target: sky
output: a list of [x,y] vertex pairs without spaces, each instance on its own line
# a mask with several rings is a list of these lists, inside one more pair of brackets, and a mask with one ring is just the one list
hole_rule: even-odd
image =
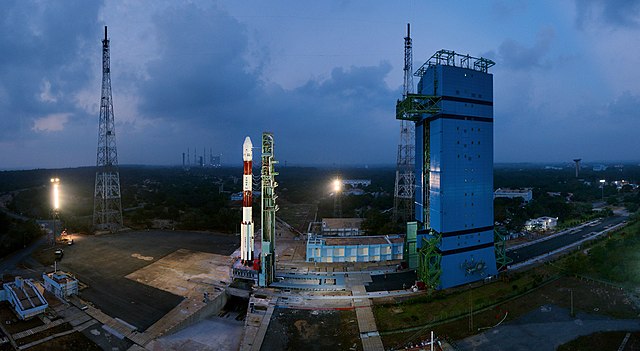
[[405,23],[412,24],[414,70],[440,48],[488,58],[497,63],[490,69],[494,82],[494,162],[568,162],[575,157],[588,161],[640,161],[640,42],[640,1],[577,0],[547,1],[496,0],[478,1],[379,1],[375,0],[295,1],[172,1],[0,0],[0,169],[57,168],[95,165],[99,114],[103,28],[107,24],[111,47],[111,73],[119,164],[181,165],[183,152],[221,154],[223,164],[240,165],[244,137],[249,135],[257,146],[263,130],[275,133],[275,158],[290,165],[395,165],[400,126],[395,117],[395,102],[402,94]]

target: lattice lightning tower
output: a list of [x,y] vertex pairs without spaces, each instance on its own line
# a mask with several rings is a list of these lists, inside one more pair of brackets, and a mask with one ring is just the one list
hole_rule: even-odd
[[[413,220],[414,208],[415,169],[415,129],[414,122],[407,120],[401,120],[400,137],[400,141],[398,147],[394,199],[393,218],[394,222],[406,222]],[[404,39],[404,68],[403,99],[406,99],[413,89],[412,54],[412,41],[410,35],[410,24],[407,24],[407,35]]]
[[107,28],[105,25],[105,36],[103,42],[103,63],[102,70],[103,74],[101,96],[97,156],[97,163],[94,198],[94,209],[93,220],[94,230],[104,230],[115,231],[123,226],[121,199],[116,143],[115,126],[113,110],[110,71],[110,59],[109,40],[107,36]]

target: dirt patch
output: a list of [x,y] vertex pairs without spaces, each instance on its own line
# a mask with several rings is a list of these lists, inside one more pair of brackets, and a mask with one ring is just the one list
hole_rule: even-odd
[[281,308],[277,308],[274,312],[262,346],[261,351],[290,350],[362,350],[362,344],[360,340],[356,315],[354,311],[336,311],[332,310],[322,311],[300,310]]
[[73,350],[96,351],[101,351],[101,348],[90,340],[80,332],[75,332],[68,335],[63,336],[29,348],[30,351],[44,351]]
[[13,334],[44,325],[44,324],[40,319],[36,317],[29,319],[25,321],[20,320],[14,312],[8,302],[2,302],[0,305],[0,321],[9,334]]

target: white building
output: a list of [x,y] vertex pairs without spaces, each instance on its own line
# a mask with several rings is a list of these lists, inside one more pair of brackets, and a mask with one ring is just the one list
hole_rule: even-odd
[[499,188],[494,191],[494,198],[511,198],[511,199],[519,197],[523,199],[525,203],[530,202],[533,198],[532,192],[532,188],[517,189],[503,188]]
[[525,222],[525,229],[529,231],[539,230],[544,231],[554,229],[557,225],[558,217],[540,217],[535,219],[531,219]]
[[53,294],[58,297],[62,299],[74,294],[78,294],[78,283],[77,279],[68,273],[61,271],[56,271],[56,272],[45,274],[43,274],[44,284],[45,289]]
[[366,187],[371,185],[371,180],[369,179],[343,179],[342,181],[343,185],[348,185],[352,187]]
[[25,320],[33,317],[44,312],[48,306],[48,303],[38,288],[32,280],[16,277],[14,282],[6,283],[2,284],[4,293],[0,294],[1,300],[5,300],[9,302],[20,319]]

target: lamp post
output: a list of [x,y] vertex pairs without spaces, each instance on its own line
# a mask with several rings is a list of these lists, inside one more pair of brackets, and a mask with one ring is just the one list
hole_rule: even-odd
[[605,179],[601,179],[599,182],[601,183],[600,188],[601,186],[602,200],[603,202],[604,200],[604,186],[606,181]]
[[342,218],[341,200],[342,180],[338,178],[337,178],[333,181],[334,199],[334,217],[338,218]]
[[50,181],[52,185],[52,207],[53,227],[51,245],[53,246],[55,245],[56,231],[56,223],[58,219],[60,203],[59,200],[59,192],[60,178],[51,178]]

